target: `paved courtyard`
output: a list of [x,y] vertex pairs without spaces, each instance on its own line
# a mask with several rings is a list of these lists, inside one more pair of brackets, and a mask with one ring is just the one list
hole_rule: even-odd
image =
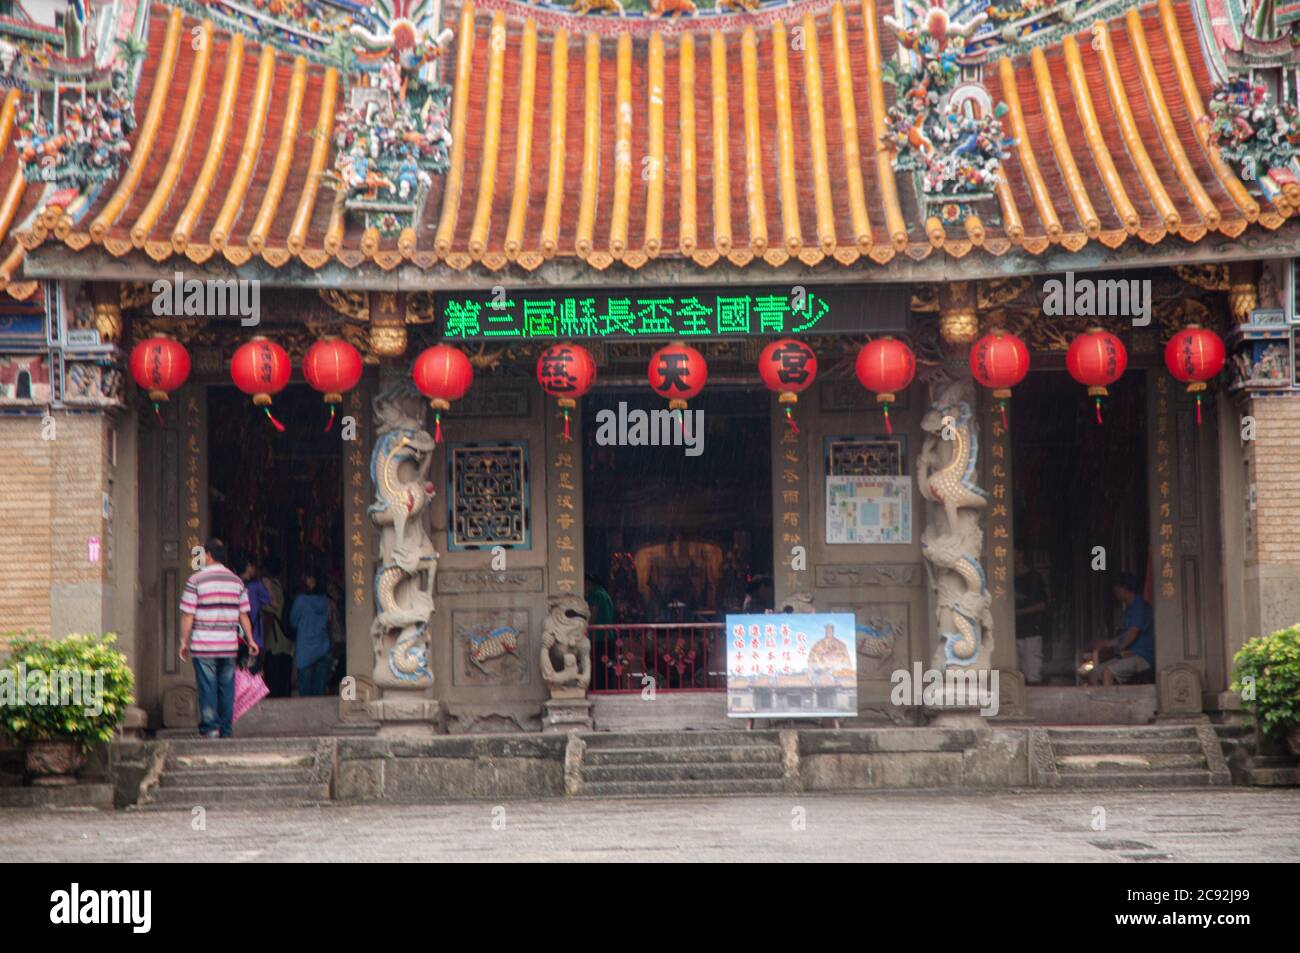
[[[1069,861],[1092,862],[1211,861],[1300,861],[1300,790],[1231,790],[1218,791],[954,794],[895,792],[855,795],[633,801],[561,800],[404,806],[327,806],[257,810],[213,807],[204,813],[205,830],[197,830],[192,811],[62,812],[0,811],[0,855],[12,861],[467,861],[553,860],[670,861]],[[936,838],[939,828],[962,833]]]

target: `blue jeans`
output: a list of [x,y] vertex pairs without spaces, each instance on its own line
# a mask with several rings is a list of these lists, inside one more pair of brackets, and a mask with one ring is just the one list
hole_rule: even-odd
[[328,653],[307,666],[298,668],[298,681],[299,695],[303,697],[324,695],[330,674],[332,670],[333,657]]
[[234,685],[236,661],[235,657],[195,657],[193,661],[196,675],[200,717],[199,731],[204,735],[217,730],[222,738],[231,737],[233,732]]

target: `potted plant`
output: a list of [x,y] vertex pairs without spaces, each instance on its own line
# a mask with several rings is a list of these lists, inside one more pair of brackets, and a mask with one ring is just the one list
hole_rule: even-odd
[[61,639],[42,638],[26,634],[1,640],[8,642],[8,654],[0,664],[0,735],[24,744],[27,772],[33,785],[71,785],[88,751],[97,744],[111,741],[133,699],[134,678],[124,654],[115,647],[116,636],[71,634]]
[[1293,754],[1300,756],[1300,625],[1295,625],[1269,635],[1250,640],[1236,653],[1232,689],[1240,693],[1244,701],[1253,711],[1261,740],[1268,738],[1283,740]]

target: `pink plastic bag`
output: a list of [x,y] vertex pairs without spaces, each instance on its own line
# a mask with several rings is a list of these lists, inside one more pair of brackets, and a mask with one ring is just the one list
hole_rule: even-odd
[[242,668],[236,668],[235,677],[235,695],[233,713],[233,717],[236,722],[249,710],[263,698],[269,694],[269,689],[261,675],[255,675]]

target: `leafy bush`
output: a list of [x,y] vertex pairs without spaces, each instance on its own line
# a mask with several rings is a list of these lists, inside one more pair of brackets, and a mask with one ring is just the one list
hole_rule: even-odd
[[71,634],[61,639],[42,638],[29,634],[0,636],[0,645],[7,643],[8,654],[0,665],[0,735],[22,742],[71,739],[87,750],[98,742],[110,742],[125,716],[126,708],[133,703],[134,678],[124,654],[115,647],[116,636]]
[[1243,699],[1251,708],[1262,731],[1266,734],[1281,733],[1300,723],[1300,624],[1272,634],[1250,640],[1235,655],[1232,689],[1242,694]]

